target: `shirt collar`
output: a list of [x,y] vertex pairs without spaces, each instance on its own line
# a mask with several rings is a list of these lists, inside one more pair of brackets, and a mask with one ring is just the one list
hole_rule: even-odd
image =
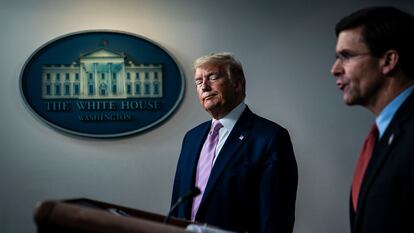
[[[222,124],[225,129],[230,132],[243,112],[247,106],[244,102],[243,100],[238,106],[234,108],[231,112],[224,117],[219,120]],[[213,120],[214,122],[214,119]]]
[[402,104],[413,91],[414,89],[414,85],[413,85],[406,89],[389,103],[382,111],[376,119],[376,124],[378,128],[379,132],[379,137],[381,138],[391,121],[397,111]]

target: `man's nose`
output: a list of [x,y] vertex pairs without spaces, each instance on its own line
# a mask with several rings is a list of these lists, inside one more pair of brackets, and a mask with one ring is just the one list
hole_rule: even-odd
[[210,86],[209,80],[207,78],[203,78],[203,79],[200,85],[200,89],[204,91],[206,91],[210,90],[211,87]]
[[344,70],[342,66],[340,61],[338,60],[336,60],[333,65],[331,69],[331,73],[336,77],[341,75],[342,73],[343,75]]

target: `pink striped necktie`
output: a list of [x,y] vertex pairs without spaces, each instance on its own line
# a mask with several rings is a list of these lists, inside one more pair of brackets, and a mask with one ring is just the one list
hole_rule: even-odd
[[212,168],[213,164],[213,160],[215,156],[216,152],[216,148],[219,140],[219,130],[224,126],[218,120],[214,120],[209,133],[201,151],[197,167],[195,186],[199,188],[202,193],[194,198],[192,208],[191,219],[194,220],[197,212],[209,178]]

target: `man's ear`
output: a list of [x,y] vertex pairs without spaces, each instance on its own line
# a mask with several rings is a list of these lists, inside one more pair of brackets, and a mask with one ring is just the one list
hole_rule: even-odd
[[389,50],[385,52],[381,59],[381,70],[383,75],[387,75],[394,71],[396,69],[399,59],[399,55],[397,51],[395,50]]
[[245,80],[241,78],[240,78],[236,80],[235,81],[235,89],[239,92],[243,92],[244,90],[243,91],[245,84],[244,85],[245,81]]

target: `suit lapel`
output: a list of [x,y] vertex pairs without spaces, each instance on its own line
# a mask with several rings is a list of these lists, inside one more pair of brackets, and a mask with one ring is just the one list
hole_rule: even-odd
[[201,201],[199,210],[202,209],[203,205],[217,183],[221,175],[231,160],[236,154],[239,149],[249,137],[251,133],[250,132],[251,125],[252,113],[247,107],[235,125],[226,141],[221,150],[213,167],[205,190]]
[[397,126],[393,129],[387,130],[387,134],[386,132],[381,139],[377,144],[373,153],[373,155],[370,161],[364,177],[359,196],[358,209],[363,208],[363,204],[366,198],[367,193],[372,184],[380,170],[390,153],[394,144],[398,141],[402,134],[402,132]]
[[410,94],[410,95],[401,106],[394,116],[387,129],[381,139],[376,145],[371,159],[362,182],[361,189],[359,196],[358,206],[358,210],[356,214],[356,221],[355,225],[357,225],[361,211],[363,208],[366,197],[369,190],[373,183],[373,182],[383,166],[391,152],[393,147],[404,134],[403,124],[410,118],[414,110],[414,92]]
[[[183,181],[183,190],[188,190],[184,192],[186,192],[190,190],[194,187],[195,183],[195,177],[197,165],[200,153],[203,145],[206,139],[208,133],[210,129],[211,121],[207,121],[209,122],[205,122],[197,132],[191,135],[191,142],[190,147],[187,153],[188,155],[186,158],[185,165],[186,163],[185,170],[182,172],[185,173]],[[183,208],[185,209],[185,215],[187,219],[191,219],[191,211],[192,201],[189,201],[183,204]]]

